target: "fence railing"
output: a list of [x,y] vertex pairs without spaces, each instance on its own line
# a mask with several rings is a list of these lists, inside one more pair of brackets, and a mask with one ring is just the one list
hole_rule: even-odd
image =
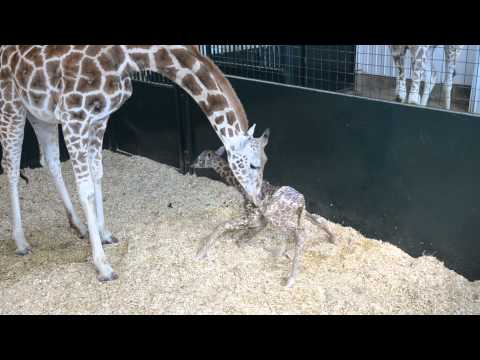
[[[395,66],[388,45],[200,45],[201,52],[211,58],[222,70],[225,74],[317,89],[349,94],[369,98],[396,101],[396,78],[398,71]],[[456,62],[452,93],[452,103],[451,110],[465,112],[480,113],[480,70],[479,66],[480,52],[480,45],[468,45],[463,48]],[[442,46],[438,46],[432,53],[431,62],[437,75],[427,107],[442,107],[444,68],[445,61]],[[137,81],[166,84],[170,82],[160,75],[150,72],[135,75]],[[410,84],[412,62],[408,53],[405,59],[405,69],[407,81],[407,91]],[[425,88],[425,81],[422,81],[420,92]]]

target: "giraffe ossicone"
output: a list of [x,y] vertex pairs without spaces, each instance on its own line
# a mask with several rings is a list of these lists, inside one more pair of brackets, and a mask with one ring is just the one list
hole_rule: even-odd
[[235,176],[252,201],[258,201],[266,158],[262,139],[254,138],[243,106],[230,83],[212,60],[201,54],[197,45],[2,45],[0,49],[0,141],[3,151],[2,165],[8,177],[10,188],[12,235],[19,254],[27,254],[31,248],[26,240],[23,229],[18,188],[21,153],[26,119],[31,123],[39,142],[42,164],[48,167],[64,205],[70,223],[82,236],[86,235],[87,229],[75,211],[61,173],[58,144],[58,124],[62,130],[73,168],[81,205],[87,219],[88,233],[92,247],[93,261],[102,281],[114,280],[118,277],[106,259],[102,243],[116,243],[115,239],[107,228],[104,217],[101,181],[103,176],[102,155],[103,140],[109,116],[123,106],[133,93],[131,74],[142,71],[150,71],[160,73],[186,91],[200,107],[227,150],[227,154]]
[[253,124],[251,128],[248,130],[247,134],[251,137],[255,136],[254,135],[255,130],[256,126],[256,124]]

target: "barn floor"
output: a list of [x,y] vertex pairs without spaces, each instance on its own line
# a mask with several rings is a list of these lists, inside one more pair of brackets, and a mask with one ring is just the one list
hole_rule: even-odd
[[[285,289],[281,283],[291,267],[287,257],[274,257],[270,251],[275,245],[275,235],[269,228],[257,236],[252,244],[239,248],[227,238],[213,246],[207,261],[195,261],[194,255],[202,238],[218,224],[240,213],[240,196],[235,190],[210,179],[181,175],[171,168],[140,157],[131,158],[105,151],[104,159],[105,173],[104,186],[107,221],[112,232],[121,240],[120,244],[106,247],[107,256],[120,277],[116,282],[98,283],[91,260],[89,241],[78,239],[68,226],[61,203],[46,169],[26,170],[31,184],[22,183],[21,188],[24,222],[27,239],[34,248],[34,253],[24,258],[14,256],[14,245],[10,239],[9,206],[6,176],[0,176],[0,314],[480,314],[480,282],[471,282],[445,267],[435,258],[427,256],[415,259],[393,246],[376,240],[366,239],[353,229],[331,224],[332,229],[341,241],[340,246],[322,242],[322,234],[310,225],[306,227],[309,237],[301,273],[294,289]],[[75,191],[71,166],[68,162],[62,165],[69,190]],[[75,205],[80,209],[74,192]]]

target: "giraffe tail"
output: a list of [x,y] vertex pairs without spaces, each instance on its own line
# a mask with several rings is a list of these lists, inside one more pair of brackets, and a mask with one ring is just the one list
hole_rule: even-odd
[[29,180],[27,176],[24,173],[23,169],[21,169],[20,172],[20,177],[28,184],[29,184]]
[[315,225],[316,225],[322,229],[328,236],[328,241],[331,243],[335,243],[335,237],[333,233],[331,231],[327,220],[320,216],[311,214],[307,211],[305,211],[305,215],[308,220]]
[[28,185],[29,183],[29,179],[24,173],[23,169],[20,169],[20,178],[22,178]]

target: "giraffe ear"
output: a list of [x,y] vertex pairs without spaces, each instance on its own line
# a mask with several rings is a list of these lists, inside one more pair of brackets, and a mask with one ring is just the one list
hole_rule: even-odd
[[247,135],[250,137],[253,137],[256,126],[256,124],[252,124],[254,125],[247,131]]
[[222,156],[225,152],[225,148],[226,147],[222,146],[220,148],[215,151],[215,154],[218,156]]
[[268,127],[264,132],[262,136],[261,135],[261,139],[264,147],[265,146],[268,144],[270,135],[270,130]]

